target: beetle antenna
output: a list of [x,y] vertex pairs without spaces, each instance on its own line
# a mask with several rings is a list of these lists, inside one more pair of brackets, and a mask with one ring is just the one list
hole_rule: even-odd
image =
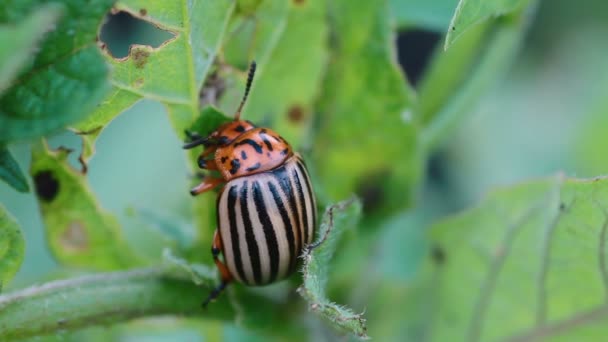
[[239,120],[241,112],[246,101],[252,84],[256,69],[256,62],[254,61],[253,60],[250,66],[247,80],[245,92],[242,100],[235,114],[235,121]]

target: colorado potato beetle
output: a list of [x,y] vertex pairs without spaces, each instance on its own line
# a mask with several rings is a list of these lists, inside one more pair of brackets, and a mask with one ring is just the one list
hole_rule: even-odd
[[315,234],[316,218],[316,201],[312,185],[304,162],[298,153],[294,153],[289,143],[275,132],[268,128],[256,127],[253,123],[239,119],[247,98],[254,78],[256,65],[254,61],[250,67],[244,95],[232,121],[224,124],[205,137],[189,133],[190,141],[183,146],[186,150],[203,144],[204,149],[198,158],[198,166],[203,169],[219,171],[221,177],[207,177],[189,192],[193,195],[198,195],[222,185],[216,204],[218,226],[215,231],[211,251],[221,277],[221,284],[213,290],[203,305],[217,297],[230,282],[236,281],[249,285],[262,285],[272,283],[288,276],[295,270],[299,256],[306,245],[311,243]]

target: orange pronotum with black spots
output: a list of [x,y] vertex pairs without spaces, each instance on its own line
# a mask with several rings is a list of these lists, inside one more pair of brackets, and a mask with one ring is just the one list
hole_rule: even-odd
[[[255,72],[255,61],[251,66],[244,96],[233,121],[223,124],[206,137],[188,133],[191,140],[183,148],[191,148],[201,145],[206,146],[198,159],[198,166],[204,169],[220,171],[221,177],[208,177],[190,191],[192,195],[198,195],[223,184],[217,203],[217,217],[218,227],[214,235],[212,253],[221,275],[221,284],[211,292],[204,305],[218,296],[228,283],[234,280],[250,285],[264,285],[286,277],[294,271],[299,255],[305,246],[313,241],[316,223],[316,202],[311,182],[305,165],[299,154],[294,153],[289,143],[272,130],[258,127],[246,120],[240,120],[240,114],[247,98]],[[219,259],[221,253],[224,260]]]

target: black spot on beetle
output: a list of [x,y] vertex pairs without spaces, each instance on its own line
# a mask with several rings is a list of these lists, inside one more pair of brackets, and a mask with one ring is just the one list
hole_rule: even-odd
[[248,168],[246,168],[246,171],[249,172],[254,171],[260,168],[261,166],[260,162],[258,162],[252,166]]
[[245,132],[245,127],[241,125],[237,125],[239,126],[235,127],[234,131],[235,129],[235,131],[240,133]]
[[270,141],[266,139],[263,139],[263,142],[270,151],[273,151],[273,149],[272,145]]
[[246,152],[242,150],[241,153],[241,158],[244,160],[248,159],[247,158],[247,154],[245,153]]
[[34,175],[34,183],[37,195],[41,199],[45,202],[51,202],[57,195],[59,191],[59,182],[55,177],[52,171],[48,170],[44,170],[39,172]]
[[233,175],[237,173],[240,167],[240,163],[239,159],[233,159],[231,162],[231,169],[228,171]]
[[445,252],[441,246],[437,245],[436,245],[432,247],[431,253],[431,257],[435,264],[439,265],[443,265],[444,264],[446,260],[446,256]]
[[260,132],[260,134],[267,134],[267,130],[265,129],[261,129]]
[[283,155],[287,155],[289,151],[289,150],[290,149],[286,148],[284,149],[280,152],[282,156]]
[[225,163],[228,159],[228,157],[224,156],[222,157],[221,158],[221,163]]
[[238,142],[235,146],[245,145],[247,144],[253,147],[257,153],[261,154],[263,153],[262,148],[262,146],[258,144],[258,143],[251,139],[245,139],[245,140]]

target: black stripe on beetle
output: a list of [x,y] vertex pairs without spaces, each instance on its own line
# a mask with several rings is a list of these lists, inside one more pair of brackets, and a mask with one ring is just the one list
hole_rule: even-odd
[[270,263],[270,274],[269,281],[270,283],[275,281],[278,275],[278,271],[280,256],[280,254],[275,229],[269,216],[264,200],[259,182],[254,182],[252,186],[253,198],[258,214],[259,219],[263,229],[268,251]]
[[235,159],[231,160],[231,169],[228,171],[233,175],[238,172],[238,171],[240,167],[240,163],[239,159]]
[[293,227],[286,208],[285,204],[281,198],[277,189],[272,182],[268,182],[268,187],[273,197],[273,199],[279,210],[280,215],[282,219],[289,247],[289,263],[288,272],[291,268],[291,264],[292,266],[295,261],[295,254],[296,254],[294,234]]
[[[289,204],[290,210],[293,216],[293,222],[295,225],[299,225],[300,221],[298,210],[295,201],[295,193],[294,193],[290,183],[289,176],[284,168],[277,169],[275,174],[279,182],[281,189],[286,196]],[[297,237],[296,246],[294,251],[299,251],[302,247],[301,230],[297,226],[291,231],[297,233]],[[292,263],[290,263],[290,271],[295,265],[295,258],[292,258]]]
[[304,190],[301,183],[300,178],[301,173],[295,167],[292,174],[296,184],[296,189],[299,196],[300,207],[302,211],[302,215],[301,216],[303,220],[302,230],[303,232],[303,238],[302,247],[304,244],[304,242],[308,242],[308,212],[306,202],[304,196]]
[[[312,220],[311,225],[313,229],[316,224],[316,204],[313,191],[305,166],[302,161],[299,158],[296,164],[301,174],[303,174],[306,187],[306,192],[310,197],[310,201],[312,205]],[[313,236],[310,236],[310,237],[312,241]]]
[[221,158],[221,163],[225,163],[228,159],[228,157],[224,156],[222,157]]
[[237,271],[240,278],[244,281],[246,281],[243,266],[243,262],[241,257],[239,239],[238,227],[236,213],[236,201],[238,196],[237,187],[236,185],[231,187],[228,193],[228,199],[227,203],[228,209],[228,216],[230,227],[230,232],[232,247],[233,258],[235,265]]
[[259,248],[254,234],[248,206],[248,183],[246,180],[243,184],[240,195],[240,200],[241,212],[245,234],[246,243],[254,279],[252,280],[248,278],[248,282],[258,284],[262,283],[262,278],[259,252]]
[[253,147],[257,153],[261,154],[263,153],[262,148],[263,147],[253,140],[251,139],[246,139],[244,140],[239,142],[235,144],[235,148],[236,146],[245,145],[249,145]]
[[245,127],[241,125],[239,125],[233,129],[236,130],[234,131],[241,133],[245,132]]

